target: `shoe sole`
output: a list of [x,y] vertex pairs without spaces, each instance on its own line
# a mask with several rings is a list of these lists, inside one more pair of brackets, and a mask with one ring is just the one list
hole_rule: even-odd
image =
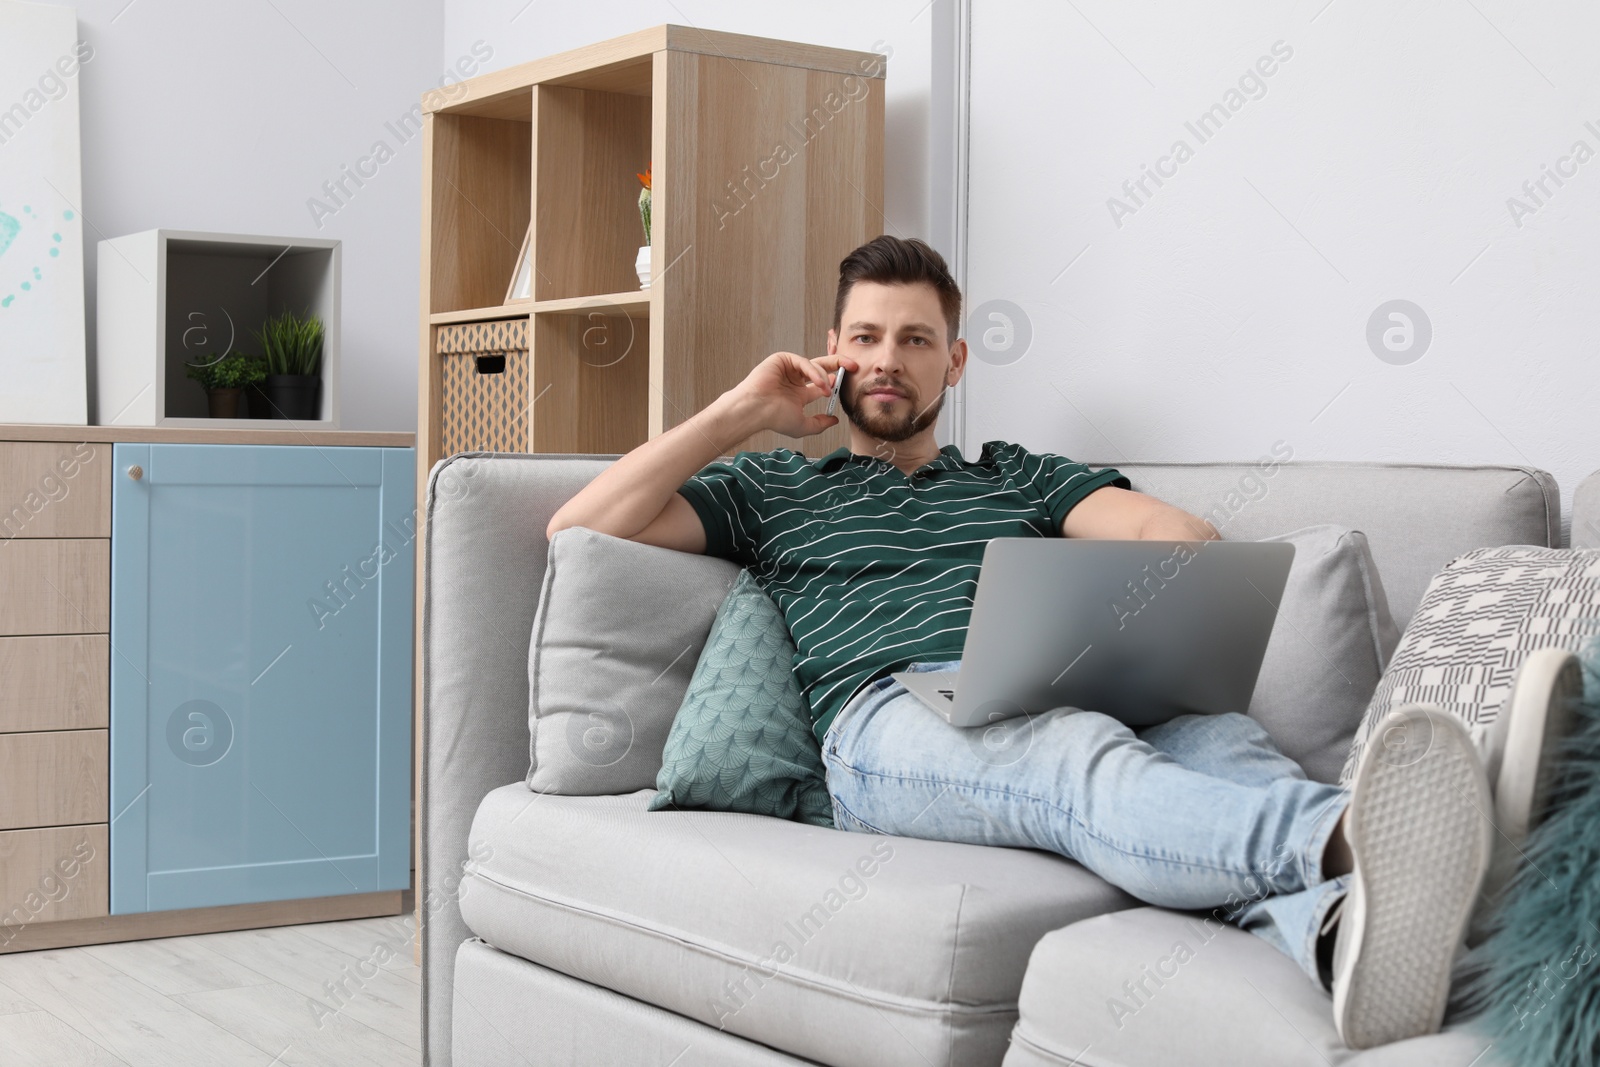
[[1582,672],[1578,657],[1564,649],[1543,649],[1528,656],[1519,669],[1508,711],[1511,716],[1495,790],[1496,826],[1518,851],[1541,817],[1550,791],[1560,740],[1569,732],[1575,701],[1582,691]]
[[1495,835],[1489,871],[1485,879],[1468,944],[1480,944],[1489,934],[1489,925],[1504,891],[1522,864],[1525,840],[1542,819],[1554,779],[1560,742],[1570,730],[1577,699],[1582,696],[1582,667],[1576,656],[1564,649],[1543,649],[1529,655],[1518,669],[1511,696],[1501,712],[1509,717],[1493,789]]
[[1345,822],[1355,865],[1338,935],[1341,942],[1335,958],[1334,1011],[1338,1030],[1347,1047],[1362,1049],[1436,1032],[1442,1023],[1449,994],[1451,970],[1487,867],[1492,841],[1492,802],[1487,780],[1469,732],[1458,720],[1439,709],[1413,705],[1390,713],[1362,756]]

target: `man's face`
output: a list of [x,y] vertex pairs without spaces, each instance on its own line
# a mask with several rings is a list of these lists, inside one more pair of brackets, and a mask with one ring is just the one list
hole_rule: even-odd
[[859,371],[847,374],[840,396],[841,407],[853,425],[876,440],[903,442],[934,425],[941,410],[946,386],[959,380],[965,360],[965,343],[951,343],[936,291],[930,285],[857,282],[849,292],[838,332],[829,331],[830,354],[845,354],[857,361]]

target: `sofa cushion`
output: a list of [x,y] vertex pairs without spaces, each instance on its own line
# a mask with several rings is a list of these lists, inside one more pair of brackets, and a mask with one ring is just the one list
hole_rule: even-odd
[[798,820],[829,827],[834,825],[819,743],[813,733],[809,711],[792,668],[796,650],[780,610],[749,571],[743,569],[719,610],[667,739],[650,811],[671,807],[744,812]]
[[528,655],[530,752],[529,788],[541,792],[591,795],[629,792],[652,785],[660,768],[663,746],[717,611],[740,569],[724,560],[628,541],[574,526],[552,537]]
[[1411,702],[1437,705],[1467,724],[1480,748],[1511,688],[1517,670],[1528,654],[1542,648],[1565,648],[1577,653],[1587,637],[1600,631],[1600,550],[1574,550],[1515,545],[1471,551],[1452,560],[1431,582],[1369,706],[1346,761],[1342,781],[1354,778],[1361,751],[1378,722],[1392,709]]
[[1300,763],[1311,779],[1329,783],[1337,781],[1359,723],[1399,637],[1377,569],[1371,557],[1364,534],[1333,525],[1320,525],[1262,540],[1292,542],[1296,551],[1248,713],[1264,726],[1281,752]]
[[746,813],[645,810],[653,789],[622,796],[576,797],[532,794],[517,784],[491,792],[479,807],[469,842],[476,861],[462,882],[460,910],[471,931],[503,951],[805,1059],[846,1067],[978,1067],[1000,1063],[1010,1033],[1027,956],[1038,938],[1061,925],[1135,903],[1071,861],[1051,853],[847,832]]
[[1140,908],[1101,916],[1049,934],[1034,947],[1020,997],[1020,1017],[1003,1067],[1160,1067],[1180,1063],[1188,1067],[1425,1067],[1504,1067],[1490,1055],[1479,1059],[1490,1040],[1462,1028],[1358,1053],[1343,1046],[1334,1027],[1330,995],[1313,983],[1293,961],[1262,939],[1211,918],[1152,908]]
[[475,938],[468,938],[457,948],[452,1013],[455,1020],[450,1060],[436,1056],[431,1063],[479,1067],[486,1065],[643,1065],[647,1067],[807,1067],[811,1064],[725,1032],[714,1031],[681,1016],[573,978],[500,951]]

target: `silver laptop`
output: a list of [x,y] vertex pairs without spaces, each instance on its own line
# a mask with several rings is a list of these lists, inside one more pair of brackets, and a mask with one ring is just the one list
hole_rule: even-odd
[[1294,555],[1294,545],[1285,542],[1155,541],[1060,538],[995,538],[986,547],[959,669],[940,672],[895,672],[891,676],[955,726],[971,727],[1064,706],[1103,712],[1131,726],[1155,725],[1181,714],[1243,712],[1248,708]]

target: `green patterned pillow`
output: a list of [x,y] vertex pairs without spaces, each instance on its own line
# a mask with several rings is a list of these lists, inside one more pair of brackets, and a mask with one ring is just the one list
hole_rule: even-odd
[[657,782],[658,793],[648,806],[653,811],[670,807],[707,809],[761,814],[832,827],[834,823],[819,746],[813,734],[808,709],[791,669],[795,647],[779,610],[747,570],[742,570],[718,611],[686,693],[667,738]]

